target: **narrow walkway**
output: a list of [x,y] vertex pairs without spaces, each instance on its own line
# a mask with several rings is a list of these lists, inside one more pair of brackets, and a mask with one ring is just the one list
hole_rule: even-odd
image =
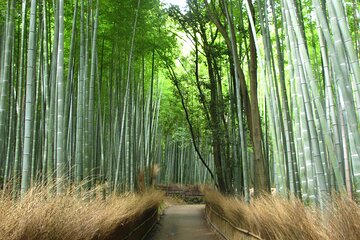
[[204,217],[204,205],[176,205],[167,208],[164,215],[163,215],[159,224],[155,228],[154,232],[150,236],[147,240],[193,240],[191,239],[200,240],[216,240],[217,238],[215,234],[208,227]]

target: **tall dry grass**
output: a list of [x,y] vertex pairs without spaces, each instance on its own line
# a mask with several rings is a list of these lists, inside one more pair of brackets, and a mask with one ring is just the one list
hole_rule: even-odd
[[162,201],[163,197],[163,193],[155,191],[146,192],[140,195],[136,194],[128,193],[121,196],[112,196],[103,201],[101,198],[94,198],[92,194],[83,194],[80,198],[78,193],[69,193],[61,197],[55,196],[50,196],[47,190],[43,188],[34,188],[23,199],[15,203],[7,197],[0,200],[0,239],[8,240],[27,239],[41,240],[44,239],[63,240],[68,239],[107,239],[123,225],[130,221],[137,219],[145,210],[158,208]]
[[218,213],[225,217],[233,225],[251,232],[259,236],[263,239],[273,239],[279,240],[283,239],[310,240],[331,240],[355,240],[360,239],[360,208],[351,200],[338,197],[326,205],[325,210],[321,213],[319,209],[306,206],[300,201],[296,199],[289,200],[274,196],[267,195],[255,200],[249,204],[247,204],[241,200],[233,197],[226,197],[215,191],[211,190],[205,190],[205,200],[208,205]]

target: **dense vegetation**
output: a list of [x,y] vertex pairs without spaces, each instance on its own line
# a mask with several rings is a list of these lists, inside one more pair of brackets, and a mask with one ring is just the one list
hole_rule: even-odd
[[[90,201],[84,201],[88,196],[84,195],[80,195],[74,191],[55,197],[50,197],[46,188],[34,188],[15,205],[11,199],[1,199],[0,208],[0,213],[2,217],[0,224],[0,239],[15,240],[21,239],[44,240],[50,239],[59,240],[72,239],[76,240],[87,239],[142,239],[139,237],[134,237],[137,233],[143,236],[146,232],[142,227],[149,228],[148,224],[156,222],[157,215],[152,216],[158,209],[163,199],[163,194],[155,191],[147,192],[141,195],[131,194],[124,194],[120,196],[111,196],[105,201],[101,198],[94,198]],[[102,189],[93,189],[92,193],[95,197],[96,191]]]
[[328,239],[334,240],[349,239],[354,240],[358,239],[360,228],[359,220],[360,216],[360,210],[357,204],[353,201],[347,198],[342,199],[338,196],[334,197],[331,203],[326,203],[326,209],[322,211],[318,208],[306,206],[300,200],[296,198],[289,200],[278,196],[264,195],[254,200],[249,204],[232,197],[226,197],[215,191],[211,190],[206,190],[207,217],[215,224],[218,230],[229,239],[295,239],[312,240]]
[[305,202],[318,204],[321,208],[333,192],[347,193],[350,198],[358,200],[360,189],[360,145],[359,114],[360,108],[359,23],[360,12],[358,1],[302,1],[270,0],[266,1],[188,0],[186,10],[173,6],[166,7],[157,0],[50,1],[42,0],[21,1],[9,0],[0,2],[0,182],[4,190],[11,192],[14,198],[25,195],[32,186],[42,183],[61,195],[69,186],[81,186],[85,191],[106,183],[108,193],[139,190],[138,179],[142,177],[147,185],[156,181],[166,183],[214,183],[222,193],[243,195],[248,202],[252,187],[256,197],[274,187],[282,196],[295,196]]

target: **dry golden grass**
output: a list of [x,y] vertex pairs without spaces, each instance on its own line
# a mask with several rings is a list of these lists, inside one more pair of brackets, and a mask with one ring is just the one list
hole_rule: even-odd
[[259,236],[263,239],[300,239],[312,239],[353,240],[359,239],[360,233],[360,208],[352,200],[337,198],[331,203],[327,204],[326,208],[323,214],[317,209],[309,207],[305,207],[303,203],[296,199],[290,200],[284,199],[279,197],[266,195],[248,204],[234,197],[226,197],[215,191],[211,190],[205,190],[205,199],[207,204],[214,210],[222,215],[235,226],[253,233]]
[[114,232],[119,230],[119,226],[126,223],[137,219],[147,209],[154,209],[158,208],[163,198],[163,193],[156,191],[151,191],[138,195],[130,193],[119,196],[112,196],[105,200],[95,198],[88,201],[88,194],[81,197],[76,193],[70,193],[60,197],[49,197],[47,190],[38,188],[31,191],[21,200],[15,203],[10,200],[5,198],[0,201],[0,239],[12,240],[13,239],[34,239],[38,240],[47,239],[59,240],[66,239],[108,239]]

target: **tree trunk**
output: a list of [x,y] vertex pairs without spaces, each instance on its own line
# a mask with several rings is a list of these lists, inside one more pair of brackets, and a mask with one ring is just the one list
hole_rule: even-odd
[[23,164],[22,168],[21,191],[21,196],[23,197],[29,188],[30,168],[31,152],[32,134],[33,108],[34,103],[33,96],[33,89],[35,72],[36,60],[36,0],[31,0],[30,17],[30,24],[29,33],[28,48],[27,63],[26,86],[26,95],[25,118],[25,126],[24,141]]
[[[252,129],[253,135],[252,140],[254,152],[254,192],[255,196],[259,196],[262,192],[266,192],[270,191],[270,186],[268,168],[264,157],[263,150],[260,113],[258,104],[257,85],[257,53],[254,36],[254,31],[250,36],[250,62],[249,66],[250,74],[250,84],[251,106],[251,123],[249,124]],[[254,14],[254,8],[251,1],[249,0],[248,1],[251,13],[252,20],[255,21]],[[251,28],[249,25],[249,29]]]

